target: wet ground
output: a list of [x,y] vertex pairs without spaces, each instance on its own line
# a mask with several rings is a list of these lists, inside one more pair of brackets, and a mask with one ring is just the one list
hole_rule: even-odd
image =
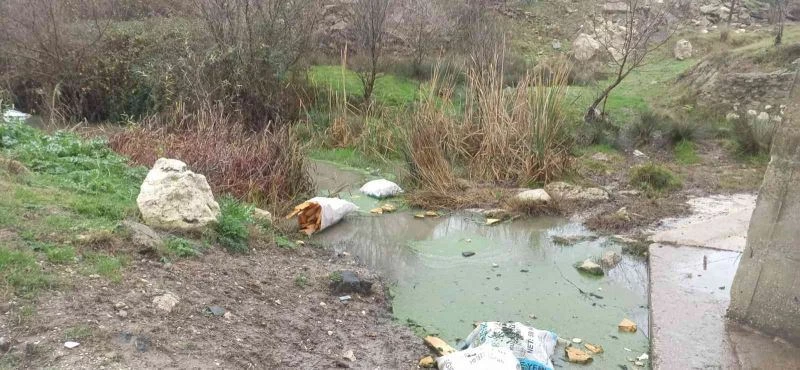
[[706,369],[711,368],[734,369],[800,369],[800,351],[795,347],[778,339],[758,333],[727,320],[725,316],[730,300],[730,290],[745,243],[751,215],[756,203],[755,195],[740,194],[728,196],[715,196],[691,199],[689,203],[693,209],[693,215],[682,219],[665,220],[664,226],[652,237],[660,243],[650,246],[650,253],[653,365],[657,369]]
[[[330,193],[330,189],[344,189],[339,195],[359,205],[362,211],[345,219],[342,223],[317,235],[316,241],[358,258],[390,283],[395,318],[440,336],[453,344],[468,335],[476,321],[519,321],[538,328],[554,331],[562,338],[580,338],[584,341],[602,345],[607,352],[594,358],[593,368],[615,368],[619,365],[633,365],[627,360],[649,352],[647,270],[643,260],[625,256],[617,266],[607,270],[607,277],[599,278],[581,274],[572,265],[588,258],[599,258],[606,249],[620,252],[621,246],[602,237],[568,246],[554,244],[552,236],[592,236],[582,225],[561,218],[539,217],[486,226],[484,217],[477,214],[461,213],[422,219],[414,218],[414,211],[402,208],[396,214],[370,215],[368,210],[384,203],[357,194],[357,187],[372,176],[368,172],[341,169],[329,163],[318,162],[314,174],[323,195]],[[617,325],[625,316],[637,322],[640,329],[636,334],[618,333]],[[580,367],[563,361],[563,350],[557,350],[556,366]],[[462,252],[475,252],[473,257],[463,257]]]

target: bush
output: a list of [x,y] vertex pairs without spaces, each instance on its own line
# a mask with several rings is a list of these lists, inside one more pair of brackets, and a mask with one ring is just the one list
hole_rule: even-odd
[[178,257],[185,258],[198,256],[200,253],[194,246],[191,242],[185,239],[177,237],[172,237],[165,240],[164,246],[169,254],[174,255]]
[[671,118],[665,115],[650,111],[644,111],[639,114],[638,119],[633,121],[627,126],[625,128],[625,132],[635,145],[647,145],[654,139],[657,133],[662,131],[666,127],[671,126]]
[[758,121],[754,118],[746,118],[742,117],[731,121],[733,128],[733,133],[734,139],[737,145],[737,150],[740,154],[747,155],[753,155],[768,154],[770,151],[775,130],[777,126],[774,122],[762,122]]
[[643,165],[639,166],[632,169],[630,175],[630,183],[647,191],[661,192],[679,188],[681,185],[681,181],[669,169],[653,163]]
[[666,129],[666,135],[672,144],[676,144],[685,141],[694,141],[700,136],[701,126],[696,121],[685,119],[680,119],[676,120],[669,120]]
[[220,244],[231,253],[246,253],[249,249],[248,245],[249,235],[249,225],[252,224],[252,207],[243,204],[232,197],[226,196],[220,200],[220,208],[221,212],[216,225],[217,239]]
[[693,164],[698,162],[699,158],[696,152],[695,148],[695,144],[690,141],[684,140],[677,143],[674,148],[674,152],[675,158],[678,163],[685,164]]
[[127,156],[135,163],[151,167],[159,157],[177,158],[188,164],[194,171],[206,175],[215,194],[231,194],[240,199],[269,208],[273,211],[285,211],[289,201],[312,193],[313,187],[305,167],[306,159],[300,145],[287,126],[258,132],[249,131],[244,123],[228,115],[224,106],[205,106],[201,111],[194,113],[178,110],[150,118],[140,126],[136,126],[112,136],[109,141],[114,150]]

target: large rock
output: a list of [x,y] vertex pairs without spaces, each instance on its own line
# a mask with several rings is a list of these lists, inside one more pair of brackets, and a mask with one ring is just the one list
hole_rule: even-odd
[[560,182],[554,182],[546,185],[544,188],[550,196],[558,200],[567,201],[594,202],[610,200],[609,194],[605,190],[598,188],[586,188],[576,185]]
[[137,199],[137,203],[145,223],[153,227],[165,229],[190,230],[200,229],[215,221],[220,213],[220,209],[204,176],[188,170],[186,164],[178,160],[161,158],[155,164],[142,185]]
[[551,196],[543,189],[534,189],[530,190],[527,190],[517,194],[516,199],[521,203],[528,206],[532,206],[545,205],[551,202],[552,200]]
[[674,55],[676,59],[681,61],[692,57],[693,49],[692,44],[688,40],[682,39],[677,42],[674,48]]
[[591,36],[582,32],[572,43],[572,50],[574,58],[579,61],[584,62],[591,60],[597,53],[601,49],[601,44],[595,39]]

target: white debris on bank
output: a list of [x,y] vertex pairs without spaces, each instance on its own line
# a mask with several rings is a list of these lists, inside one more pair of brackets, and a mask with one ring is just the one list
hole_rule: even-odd
[[17,110],[11,109],[4,111],[3,114],[3,119],[7,121],[22,121],[26,120],[31,117],[31,115]]

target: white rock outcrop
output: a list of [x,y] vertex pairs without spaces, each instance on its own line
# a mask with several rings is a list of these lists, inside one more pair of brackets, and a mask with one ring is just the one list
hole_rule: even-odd
[[692,44],[688,40],[682,39],[677,42],[674,48],[674,56],[676,59],[681,61],[692,57],[693,49]]
[[532,206],[549,204],[553,200],[550,196],[545,190],[541,189],[533,189],[521,192],[517,194],[516,199],[520,202],[526,205]]
[[572,43],[572,50],[574,58],[579,61],[584,62],[591,60],[601,48],[601,44],[595,39],[591,36],[582,32]]
[[153,227],[163,229],[192,230],[200,229],[217,220],[220,212],[220,208],[213,195],[205,176],[193,172],[188,169],[186,164],[178,160],[161,158],[156,163],[143,182],[137,200],[138,207],[146,224]]

